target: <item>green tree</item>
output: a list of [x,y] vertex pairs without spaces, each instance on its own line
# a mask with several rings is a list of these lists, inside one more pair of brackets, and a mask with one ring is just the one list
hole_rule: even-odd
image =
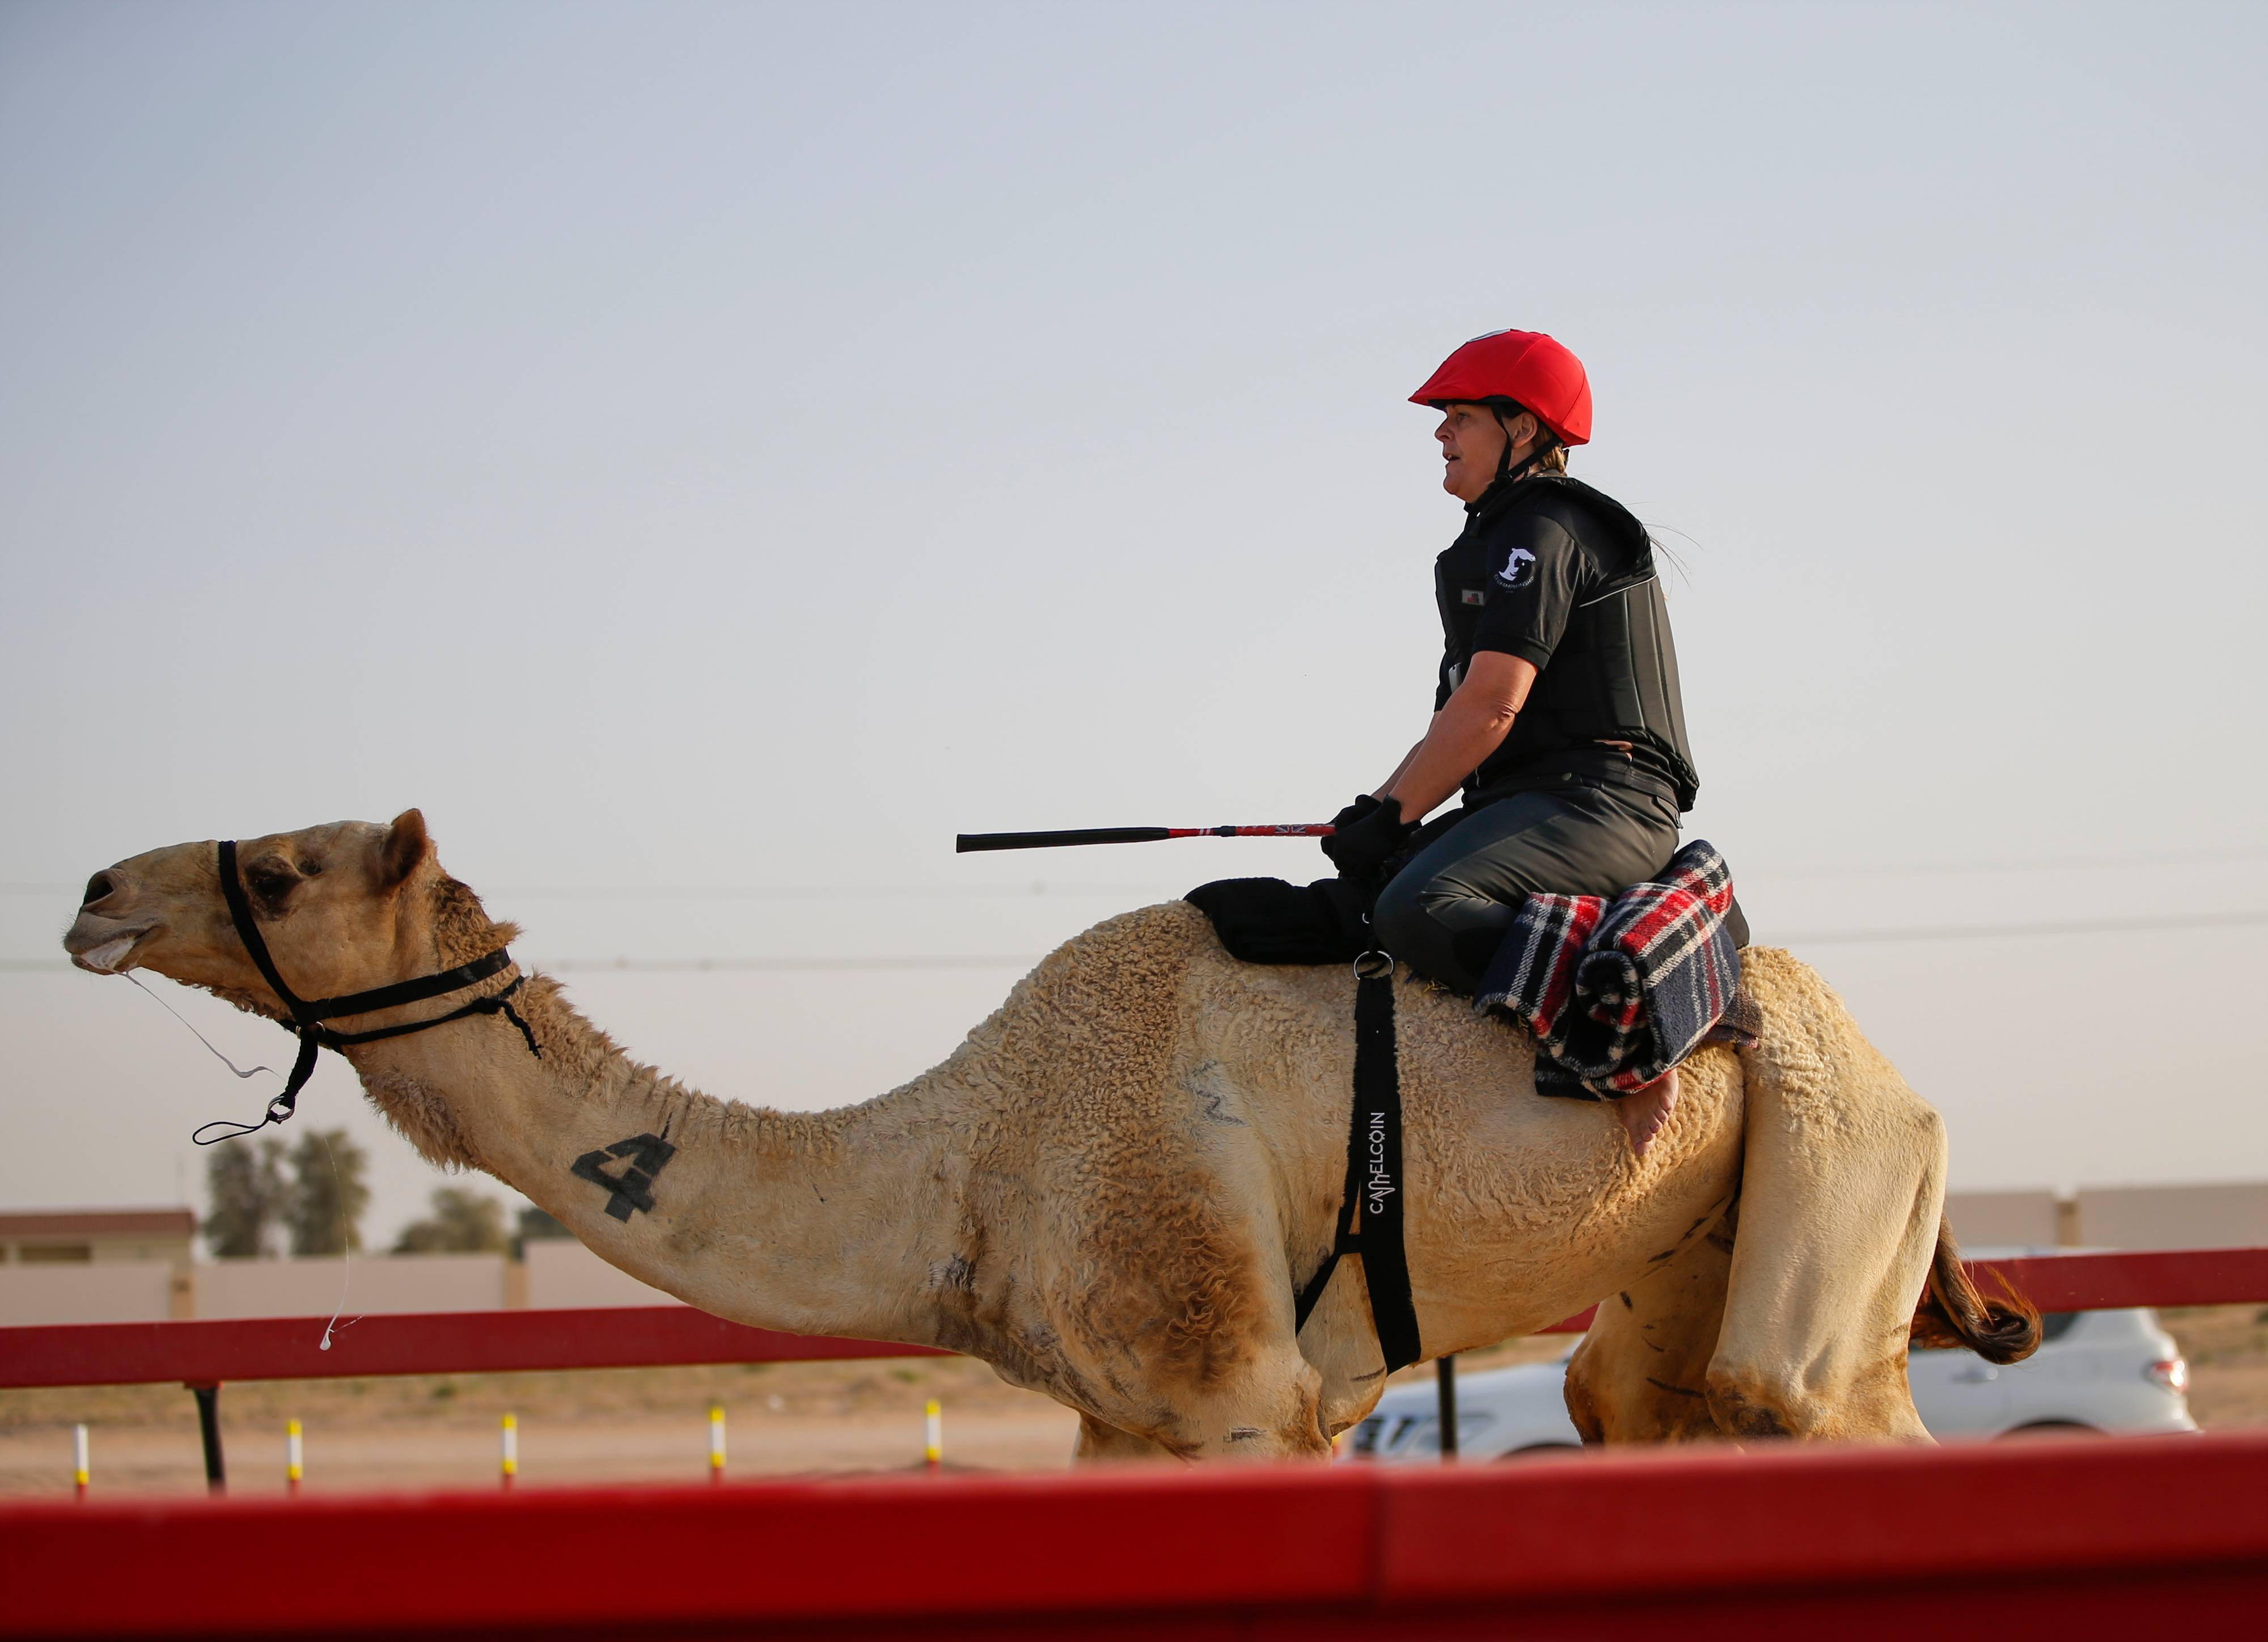
[[532,1241],[572,1240],[575,1234],[554,1217],[540,1208],[530,1206],[519,1210],[517,1221],[517,1233],[513,1241],[512,1254],[516,1259],[526,1259],[526,1245]]
[[368,1157],[344,1130],[307,1131],[291,1151],[292,1185],[285,1220],[292,1255],[320,1255],[363,1250],[360,1222],[372,1196],[366,1182]]
[[270,1254],[270,1230],[285,1211],[287,1193],[283,1168],[284,1146],[279,1140],[242,1138],[226,1142],[214,1150],[208,1162],[209,1211],[201,1226],[214,1255],[220,1258],[251,1258]]
[[504,1206],[501,1200],[464,1188],[445,1187],[435,1189],[430,1199],[431,1214],[405,1226],[394,1247],[394,1253],[465,1252],[504,1252],[509,1245]]

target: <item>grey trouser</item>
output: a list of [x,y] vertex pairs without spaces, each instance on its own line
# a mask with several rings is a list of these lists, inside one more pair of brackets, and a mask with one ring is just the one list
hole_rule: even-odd
[[[1382,890],[1372,914],[1373,930],[1382,946],[1421,974],[1468,995],[1476,994],[1490,959],[1513,922],[1521,902],[1533,892],[1610,895],[1657,876],[1678,848],[1678,814],[1674,799],[1643,776],[1580,775],[1547,788],[1518,792],[1473,808],[1412,858]],[[1745,929],[1736,909],[1731,920],[1736,942],[1745,942]]]

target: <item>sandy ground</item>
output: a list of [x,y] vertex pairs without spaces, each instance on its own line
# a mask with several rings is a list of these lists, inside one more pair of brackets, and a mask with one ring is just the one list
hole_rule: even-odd
[[[232,1494],[283,1492],[285,1421],[304,1424],[307,1493],[495,1485],[500,1416],[519,1418],[521,1488],[634,1481],[697,1481],[707,1475],[708,1408],[717,1403],[728,1412],[729,1476],[921,1469],[925,1401],[943,1404],[946,1465],[953,1469],[1047,1470],[1067,1464],[1076,1417],[1049,1400],[1002,1384],[983,1365],[959,1358],[526,1374],[241,1383],[224,1388],[220,1401]],[[94,1488],[105,1493],[182,1494],[204,1487],[193,1398],[178,1386],[0,1390],[0,1497],[69,1495],[73,1423],[90,1425]],[[2268,1309],[2250,1306],[2161,1313],[2192,1366],[2191,1410],[2207,1430],[2268,1427]],[[1469,1370],[1554,1357],[1571,1342],[1541,1337],[1461,1358]],[[1406,1371],[1397,1380],[1430,1380],[1429,1367]]]

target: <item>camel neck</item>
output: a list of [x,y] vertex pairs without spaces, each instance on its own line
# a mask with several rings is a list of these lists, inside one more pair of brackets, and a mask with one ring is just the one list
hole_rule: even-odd
[[954,1219],[947,1153],[955,1126],[954,1061],[890,1093],[857,1106],[815,1113],[789,1113],[714,1099],[633,1061],[569,1007],[540,976],[529,983],[527,1015],[543,1052],[533,1056],[511,1024],[484,1019],[350,1051],[370,1095],[429,1159],[485,1170],[521,1191],[609,1263],[713,1314],[781,1330],[932,1344],[940,1333],[927,1251],[946,1261]]

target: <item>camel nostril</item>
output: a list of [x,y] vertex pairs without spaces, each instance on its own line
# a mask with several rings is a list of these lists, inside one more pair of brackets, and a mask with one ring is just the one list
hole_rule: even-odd
[[88,881],[83,898],[82,906],[92,906],[112,894],[117,887],[108,872],[96,873]]

